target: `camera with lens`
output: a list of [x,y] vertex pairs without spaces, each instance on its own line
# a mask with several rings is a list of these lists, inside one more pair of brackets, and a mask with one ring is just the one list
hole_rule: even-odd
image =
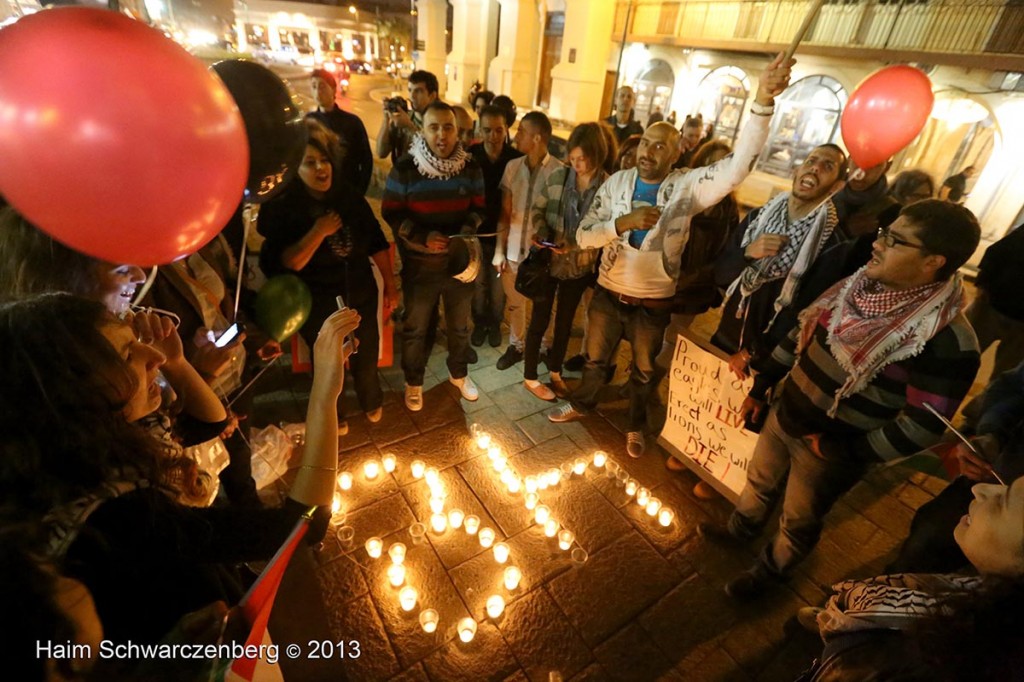
[[400,96],[393,97],[384,99],[384,105],[386,110],[390,113],[396,113],[399,111],[408,112],[409,108],[406,99]]

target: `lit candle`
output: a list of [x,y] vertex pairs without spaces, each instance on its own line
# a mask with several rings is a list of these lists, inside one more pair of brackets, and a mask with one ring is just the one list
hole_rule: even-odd
[[596,468],[603,468],[607,461],[607,454],[603,451],[599,451],[594,452],[593,463]]
[[648,515],[653,517],[657,514],[660,509],[662,505],[661,501],[657,497],[652,497],[648,502],[646,506],[646,511]]
[[506,469],[508,464],[507,462],[507,458],[501,455],[500,455],[493,460],[493,466],[496,472],[502,473]]
[[573,469],[574,463],[570,461],[567,461],[562,463],[559,467],[560,471],[566,476],[571,476]]
[[380,474],[380,462],[374,459],[365,462],[363,468],[364,474],[367,480],[375,480]]
[[456,529],[461,527],[465,516],[464,512],[460,509],[456,509],[449,510],[448,517],[448,523],[452,529]]
[[493,462],[501,456],[501,450],[499,446],[495,445],[491,445],[487,450],[488,458]]
[[670,526],[674,518],[674,514],[673,510],[667,507],[662,507],[660,511],[659,510],[658,520],[661,526],[665,527]]
[[341,512],[342,504],[342,499],[340,493],[335,492],[333,496],[332,503],[332,515],[337,515]]
[[500,595],[496,594],[487,598],[486,605],[486,612],[490,618],[498,618],[503,613],[505,606],[504,598]]
[[380,537],[371,537],[366,541],[365,546],[367,552],[370,557],[375,559],[381,557],[383,543]]
[[419,616],[419,621],[424,632],[428,633],[433,633],[436,629],[438,624],[439,618],[438,612],[435,609],[429,608],[421,612]]
[[432,487],[437,485],[439,482],[439,474],[438,470],[434,467],[430,467],[425,470],[425,478],[428,485]]
[[507,484],[507,489],[510,494],[518,494],[521,489],[521,480],[517,477],[513,476]]
[[550,482],[548,478],[546,471],[538,476],[538,490],[544,491],[550,486]]
[[587,464],[585,460],[581,458],[578,458],[574,461],[572,470],[574,474],[578,475],[582,475],[585,471],[587,467]]
[[504,468],[500,473],[500,478],[501,482],[507,486],[509,483],[515,476],[514,472],[508,468]]
[[482,547],[489,548],[493,544],[495,537],[495,531],[487,526],[479,530],[478,539]]
[[338,480],[337,478],[339,487],[343,490],[348,490],[352,488],[353,481],[353,477],[351,473],[347,471],[339,473]]
[[391,585],[395,587],[401,586],[404,583],[406,570],[403,564],[391,564],[386,571]]
[[464,520],[464,526],[467,533],[471,535],[476,534],[480,526],[480,518],[475,515],[467,515]]
[[396,456],[390,453],[385,455],[382,459],[382,463],[384,471],[388,473],[393,473],[396,468]]
[[407,612],[412,610],[416,605],[418,594],[416,589],[411,586],[404,586],[399,593],[399,601],[402,609]]
[[524,497],[525,505],[528,510],[534,510],[538,503],[539,499],[539,495],[535,492],[527,492]]
[[625,484],[625,491],[627,495],[631,497],[637,493],[638,485],[637,481],[633,479],[628,479]]
[[491,436],[486,433],[480,433],[476,438],[476,444],[479,449],[483,450],[487,450],[491,444]]
[[467,643],[473,640],[477,630],[477,623],[471,618],[467,617],[460,620],[458,624],[458,630],[460,641]]
[[527,476],[524,481],[524,487],[527,494],[536,493],[538,486],[537,476]]
[[424,476],[425,470],[425,464],[420,460],[414,460],[411,465],[411,470],[412,474],[415,479],[420,479]]
[[517,589],[521,579],[522,574],[519,568],[515,566],[509,566],[504,569],[503,577],[505,588],[511,591]]
[[555,486],[560,482],[561,478],[561,471],[557,468],[553,468],[549,470],[548,474],[551,486]]
[[444,532],[447,527],[447,517],[441,513],[434,513],[431,517],[431,526],[434,531],[439,534]]
[[470,424],[469,429],[469,433],[471,437],[476,438],[479,434],[483,432],[482,428],[479,423],[474,422]]
[[445,498],[437,496],[432,496],[429,501],[429,505],[432,513],[437,514],[441,513],[443,511],[445,502]]
[[636,492],[636,502],[641,506],[646,506],[650,498],[650,491],[643,487],[639,487]]
[[536,524],[543,525],[550,519],[550,508],[541,504],[536,506],[534,516]]
[[493,550],[494,557],[497,562],[504,564],[508,558],[510,550],[508,545],[502,541],[494,545]]
[[548,537],[554,537],[557,533],[560,526],[559,522],[557,520],[549,518],[544,525],[544,534]]
[[558,539],[560,550],[566,551],[570,549],[575,539],[574,532],[563,528],[558,534]]
[[389,556],[394,564],[403,564],[406,554],[406,546],[402,543],[393,543],[389,549]]

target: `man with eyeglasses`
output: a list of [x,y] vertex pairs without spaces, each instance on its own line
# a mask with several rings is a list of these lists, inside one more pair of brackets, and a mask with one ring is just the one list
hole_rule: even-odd
[[[834,503],[861,478],[870,465],[909,456],[937,442],[945,430],[942,422],[929,411],[928,405],[950,419],[970,387],[979,366],[977,339],[961,311],[965,296],[958,268],[968,260],[981,239],[978,221],[967,209],[932,199],[905,207],[893,225],[880,231],[868,265],[836,284],[801,313],[799,323],[769,356],[754,364],[755,383],[740,412],[745,416],[769,410],[747,471],[747,483],[727,525],[699,524],[698,531],[707,538],[744,543],[760,535],[776,502],[783,501],[778,531],[761,552],[755,566],[727,583],[726,592],[737,600],[750,600],[786,576],[817,544],[824,518]],[[770,408],[764,403],[767,390],[786,378]]]

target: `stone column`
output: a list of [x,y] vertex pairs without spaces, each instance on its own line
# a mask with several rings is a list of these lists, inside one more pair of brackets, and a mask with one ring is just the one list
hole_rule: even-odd
[[474,81],[478,80],[486,86],[488,79],[487,67],[494,43],[491,39],[496,33],[498,5],[497,0],[452,0],[453,12],[453,36],[452,51],[448,55],[449,77],[448,87],[450,100],[463,103]]
[[566,0],[565,31],[563,37],[560,62],[552,69],[552,90],[550,104],[550,115],[555,118],[578,122],[599,120],[601,116],[600,108],[611,45],[611,33],[614,20],[615,3],[594,2],[587,0]]
[[[537,61],[541,35],[541,27],[536,0],[499,0],[500,10],[500,30],[497,56],[489,65],[488,87],[497,94],[507,94],[521,107],[531,107],[536,94]],[[581,0],[585,5],[587,0]]]
[[444,98],[446,89],[446,80],[444,71],[446,59],[446,31],[447,8],[445,0],[419,0],[417,4],[418,9],[416,41],[424,46],[418,50],[418,57],[415,68],[431,72],[438,78],[439,86],[439,97]]
[[239,53],[248,51],[246,24],[242,19],[236,17],[235,26],[236,40]]

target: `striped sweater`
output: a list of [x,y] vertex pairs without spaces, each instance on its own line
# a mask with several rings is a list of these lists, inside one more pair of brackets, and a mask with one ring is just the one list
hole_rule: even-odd
[[474,234],[483,220],[485,204],[484,184],[482,171],[475,161],[470,158],[459,174],[447,179],[434,179],[422,175],[416,167],[411,155],[405,154],[397,162],[389,174],[382,199],[382,216],[391,227],[397,237],[421,246],[425,244],[428,233],[436,231],[448,236],[455,234]]
[[800,356],[795,355],[799,325],[777,346],[772,354],[754,365],[758,373],[750,396],[762,401],[769,388],[787,377],[773,406],[784,431],[794,437],[821,433],[820,447],[826,459],[862,458],[888,460],[911,455],[936,443],[946,428],[923,405],[927,402],[948,418],[952,417],[972,384],[980,364],[977,340],[973,330],[961,313],[929,341],[919,355],[887,366],[860,392],[840,401],[835,418],[828,417],[827,413],[847,375],[829,351],[827,343],[829,311],[819,318],[811,340]]

